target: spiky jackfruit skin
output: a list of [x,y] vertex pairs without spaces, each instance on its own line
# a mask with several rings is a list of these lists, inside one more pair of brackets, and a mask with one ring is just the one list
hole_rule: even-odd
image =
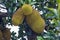
[[24,19],[24,15],[22,14],[22,10],[20,8],[13,14],[12,19],[12,23],[13,25],[18,26],[20,23],[21,25]]
[[0,40],[10,40],[11,37],[11,33],[9,29],[6,29],[2,31],[0,29]]
[[26,17],[26,21],[27,23],[31,28],[34,32],[38,33],[42,33],[45,27],[45,23],[44,19],[40,16],[39,12],[34,9],[31,15],[27,16]]
[[28,15],[32,14],[32,10],[33,10],[31,5],[27,4],[25,4],[22,6],[22,10],[24,15]]
[[11,34],[10,29],[6,29],[2,31],[3,37],[5,40],[10,40],[11,38]]
[[3,38],[3,36],[1,30],[0,31],[0,40],[4,39]]

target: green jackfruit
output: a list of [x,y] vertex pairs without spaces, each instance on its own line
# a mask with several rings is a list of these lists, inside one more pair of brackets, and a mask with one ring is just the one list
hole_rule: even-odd
[[45,23],[44,19],[40,16],[39,12],[35,10],[33,10],[32,14],[27,16],[26,17],[26,21],[27,23],[31,28],[34,32],[38,33],[42,33],[45,27]]
[[24,15],[28,15],[32,14],[32,10],[33,10],[31,5],[27,4],[25,4],[22,6],[22,10]]
[[7,29],[6,27],[6,29],[2,31],[3,36],[4,40],[10,40],[11,38],[11,34],[10,29]]
[[21,9],[20,8],[13,14],[12,19],[12,24],[15,24],[13,25],[18,26],[20,24],[22,24],[24,17],[24,16]]
[[11,33],[9,29],[4,29],[6,30],[1,31],[3,30],[0,30],[0,40],[10,40],[11,36]]

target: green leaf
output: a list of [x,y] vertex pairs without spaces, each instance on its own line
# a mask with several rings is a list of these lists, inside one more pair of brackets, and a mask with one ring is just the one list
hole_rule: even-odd
[[41,36],[37,36],[37,40],[44,40]]
[[29,1],[29,5],[32,1],[32,0],[27,0]]
[[22,4],[24,4],[24,1],[22,0],[17,0]]
[[59,2],[60,4],[60,0],[56,0],[58,4]]
[[59,19],[60,21],[60,0],[56,0],[58,5],[58,10],[57,8],[58,12]]
[[30,5],[33,5],[37,3],[38,2],[31,2]]

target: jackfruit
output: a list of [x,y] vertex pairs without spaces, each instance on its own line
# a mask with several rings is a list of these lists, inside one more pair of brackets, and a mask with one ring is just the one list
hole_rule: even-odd
[[20,8],[13,14],[12,19],[12,23],[13,25],[18,26],[20,24],[22,24],[24,17],[24,16],[21,9]]
[[33,11],[31,15],[26,16],[26,21],[27,23],[31,28],[34,32],[38,33],[42,33],[45,27],[45,22],[43,18],[42,18],[37,10],[33,9]]
[[3,36],[1,30],[0,31],[0,40],[4,39],[3,38]]
[[2,31],[3,34],[3,38],[6,40],[10,40],[11,38],[11,34],[10,29],[6,29]]
[[24,4],[22,7],[22,10],[24,15],[28,15],[32,14],[32,10],[33,10],[32,6],[28,4]]

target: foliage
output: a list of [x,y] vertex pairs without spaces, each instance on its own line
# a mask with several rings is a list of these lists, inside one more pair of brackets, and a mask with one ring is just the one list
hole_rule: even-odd
[[[15,40],[19,39],[21,36],[22,38],[22,40],[26,40],[22,37],[28,35],[26,36],[29,36],[26,38],[29,38],[30,35],[34,35],[32,36],[36,35],[37,36],[33,39],[36,40],[34,39],[41,40],[60,40],[60,35],[59,37],[60,29],[60,0],[1,0],[1,2],[5,4],[7,8],[9,14],[8,19],[9,17],[8,23],[9,21],[11,26],[12,25],[11,20],[11,18],[14,12],[20,7],[24,4],[27,3],[33,6],[33,9],[35,6],[35,9],[39,9],[38,10],[43,18],[44,18],[45,22],[46,22],[45,31],[43,33],[39,34],[39,35],[35,33],[28,27],[27,28],[28,24],[27,26],[26,22],[22,22],[24,23],[20,25],[19,32],[18,30],[19,36],[17,37],[14,35],[17,33],[12,32],[12,40]],[[24,29],[26,31],[26,33],[23,33]],[[41,14],[42,11],[44,13]],[[25,21],[25,20],[24,19],[24,21]],[[25,27],[26,28],[24,28],[24,27]],[[31,38],[31,37],[30,36],[30,38]],[[15,38],[16,39],[14,39],[14,38]]]

